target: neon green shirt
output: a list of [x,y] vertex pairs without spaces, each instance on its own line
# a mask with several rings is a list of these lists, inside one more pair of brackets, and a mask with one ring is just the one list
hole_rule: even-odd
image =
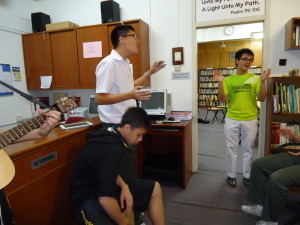
[[258,110],[256,102],[256,94],[258,94],[260,90],[260,76],[250,73],[246,73],[248,74],[242,75],[233,74],[223,80],[223,84],[224,88],[224,92],[229,98],[227,117],[228,117],[234,120],[245,121],[250,120],[257,119]]

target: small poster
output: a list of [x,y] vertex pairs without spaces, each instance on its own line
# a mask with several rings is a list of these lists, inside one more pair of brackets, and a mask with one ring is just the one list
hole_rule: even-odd
[[95,58],[102,57],[102,41],[97,41],[95,42],[87,42],[83,43],[83,58]]
[[13,76],[15,81],[21,81],[21,78],[20,67],[12,67]]

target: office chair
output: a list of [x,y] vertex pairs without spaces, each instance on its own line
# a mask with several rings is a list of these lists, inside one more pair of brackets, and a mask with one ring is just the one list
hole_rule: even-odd
[[212,121],[212,125],[215,119],[217,120],[217,114],[220,112],[222,112],[224,117],[225,117],[225,113],[222,108],[217,107],[216,104],[217,106],[217,100],[215,96],[214,101],[212,98],[208,97],[205,98],[206,110],[207,110],[206,114],[205,121],[207,121],[207,118],[208,112],[213,112],[214,114],[213,120]]
[[[283,225],[293,225],[300,221],[300,213],[299,215],[300,207],[300,200],[297,205],[292,205],[287,203],[285,206],[287,208],[292,210],[296,212],[295,216],[293,217],[286,223]],[[298,148],[298,149],[294,148],[290,148],[284,149],[287,147],[291,146],[300,146],[300,143],[287,143],[281,145],[275,150],[274,151],[275,154],[282,153],[289,151],[293,151],[298,152],[299,150],[299,147]],[[294,192],[299,194],[300,187],[292,187],[290,191]],[[295,189],[297,190],[294,190]]]

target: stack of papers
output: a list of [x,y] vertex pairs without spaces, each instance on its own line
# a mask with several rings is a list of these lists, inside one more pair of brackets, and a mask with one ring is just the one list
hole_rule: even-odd
[[188,111],[171,111],[168,115],[167,113],[165,117],[168,118],[172,117],[176,120],[190,120],[192,117],[192,112]]

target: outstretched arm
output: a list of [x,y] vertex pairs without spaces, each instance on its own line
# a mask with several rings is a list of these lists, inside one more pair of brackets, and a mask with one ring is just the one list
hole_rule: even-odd
[[[42,124],[40,128],[33,130],[26,135],[15,141],[14,143],[24,142],[25,141],[39,139],[44,137],[48,135],[55,126],[57,126],[60,119],[61,113],[57,111],[51,111],[47,113],[46,112],[47,118],[44,124]],[[40,114],[45,113],[40,108],[39,112]]]
[[[279,129],[277,132],[281,135],[282,135],[287,138],[293,140],[297,142],[300,142],[300,136],[295,135],[292,130],[285,128],[281,128],[283,129]],[[300,155],[300,152],[296,153],[292,152],[289,151],[290,154],[295,155]]]

